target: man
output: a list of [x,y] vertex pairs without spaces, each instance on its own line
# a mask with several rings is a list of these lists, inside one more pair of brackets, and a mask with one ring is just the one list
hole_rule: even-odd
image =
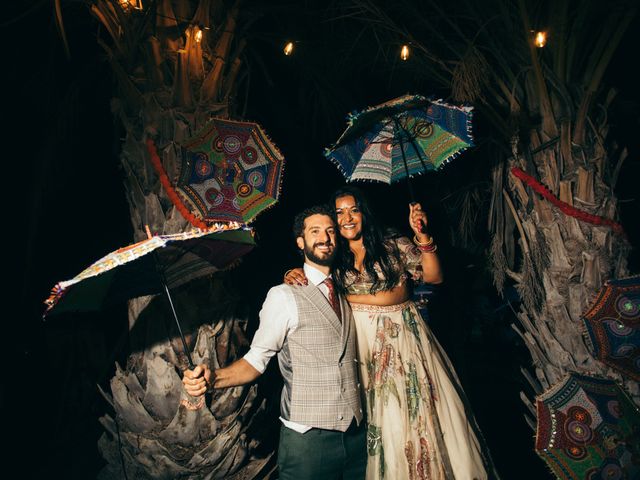
[[330,267],[335,254],[336,242],[335,226],[328,208],[323,205],[305,210],[296,216],[293,229],[297,245],[304,255],[304,270],[310,284],[306,286],[279,285],[270,289],[260,313],[260,324],[247,354],[229,366],[212,372],[205,364],[185,372],[183,380],[186,391],[193,396],[202,396],[210,384],[215,388],[231,387],[252,382],[264,372],[271,357],[276,353],[284,382],[281,398],[281,425],[278,459],[281,480],[322,479],[363,479],[366,467],[366,439],[357,374],[355,339],[355,330],[350,309],[346,301],[335,293],[330,275]]

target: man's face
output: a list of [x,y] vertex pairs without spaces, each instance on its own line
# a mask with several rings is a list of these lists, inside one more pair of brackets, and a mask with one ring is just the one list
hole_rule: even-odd
[[323,266],[330,266],[333,260],[335,253],[335,228],[333,220],[328,215],[319,214],[315,214],[305,218],[304,225],[303,236],[297,238],[297,245],[304,253],[306,259],[312,263]]

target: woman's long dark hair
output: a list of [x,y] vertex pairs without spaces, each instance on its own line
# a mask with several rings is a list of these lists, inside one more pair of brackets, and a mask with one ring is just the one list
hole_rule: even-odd
[[[335,191],[330,197],[330,205],[333,210],[335,220],[337,225],[337,216],[335,210],[336,199],[351,195],[355,200],[356,205],[362,214],[362,237],[366,252],[364,260],[364,267],[369,277],[373,282],[371,292],[390,289],[397,285],[400,278],[400,273],[394,265],[399,263],[400,255],[395,243],[385,241],[385,236],[382,228],[377,222],[362,191],[352,186],[345,186]],[[348,272],[359,273],[355,268],[355,257],[349,247],[348,241],[338,234],[337,236],[339,248],[333,267],[334,275],[338,288],[344,293],[346,289],[346,276]],[[384,280],[380,279],[374,268],[377,262],[384,276]]]

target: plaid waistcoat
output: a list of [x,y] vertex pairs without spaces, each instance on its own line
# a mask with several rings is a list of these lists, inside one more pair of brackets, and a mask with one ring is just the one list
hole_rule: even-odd
[[298,327],[288,335],[277,357],[284,381],[284,385],[281,397],[281,414],[284,419],[311,427],[325,429],[345,431],[354,417],[359,425],[363,415],[360,401],[355,342],[355,331],[351,310],[344,298],[340,298],[343,321],[339,320],[326,298],[316,286],[311,285],[303,287],[291,287],[296,303],[299,321]]

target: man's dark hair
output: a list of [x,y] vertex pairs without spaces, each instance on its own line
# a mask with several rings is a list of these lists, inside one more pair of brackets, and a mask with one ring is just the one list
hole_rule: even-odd
[[294,217],[293,227],[293,231],[294,239],[299,237],[303,237],[304,227],[304,223],[307,218],[313,215],[319,214],[329,216],[335,223],[333,212],[329,206],[325,204],[320,204],[322,205],[317,205],[307,208],[299,213]]
[[[354,197],[356,205],[362,214],[362,235],[366,253],[364,260],[364,268],[373,282],[372,291],[377,291],[381,289],[387,290],[392,288],[399,282],[400,275],[393,263],[400,264],[400,254],[394,242],[388,241],[389,234],[378,223],[370,208],[366,197],[361,190],[353,186],[344,186],[335,191],[330,197],[333,217],[337,225],[335,209],[336,199],[348,196]],[[355,260],[347,241],[339,234],[336,239],[339,247],[334,267],[335,280],[339,289],[344,292],[346,288],[346,272],[359,273],[354,266]],[[377,274],[374,267],[378,264],[384,276],[384,280]]]

